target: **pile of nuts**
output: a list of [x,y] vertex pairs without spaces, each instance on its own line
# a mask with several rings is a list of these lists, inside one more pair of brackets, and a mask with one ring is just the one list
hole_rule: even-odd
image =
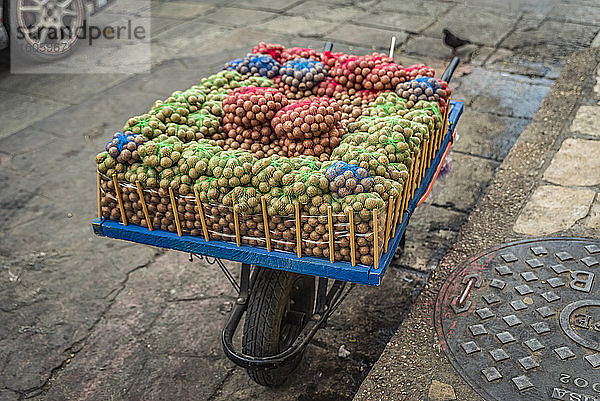
[[[375,251],[373,213],[378,215],[378,237],[383,239],[390,202],[398,201],[409,178],[409,172],[427,140],[441,128],[443,114],[451,91],[446,83],[433,80],[434,70],[421,64],[404,68],[385,55],[378,53],[358,57],[342,53],[324,52],[303,48],[290,48],[261,42],[244,58],[226,63],[225,70],[204,79],[185,91],[175,91],[166,99],[157,101],[147,113],[129,119],[121,132],[117,132],[96,159],[98,171],[101,175],[100,212],[103,217],[113,220],[125,219],[132,224],[203,237],[205,227],[211,240],[236,241],[236,227],[242,244],[265,247],[267,243],[265,231],[269,232],[273,249],[297,252],[297,224],[303,255],[351,261],[349,213],[354,213],[356,258],[363,265],[372,265],[375,252],[382,253],[383,240]],[[333,256],[330,252],[329,237],[333,231]],[[263,201],[268,220],[266,228],[263,218]],[[119,181],[119,191],[114,187],[113,176]],[[296,207],[300,213],[300,224],[295,219]],[[331,210],[333,226],[328,224]],[[143,199],[138,192],[138,184],[142,189]]]

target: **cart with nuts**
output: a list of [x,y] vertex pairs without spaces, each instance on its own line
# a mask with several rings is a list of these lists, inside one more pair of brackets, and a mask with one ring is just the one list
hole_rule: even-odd
[[[98,179],[98,218],[91,224],[96,235],[185,252],[219,267],[239,294],[221,335],[224,352],[230,360],[247,369],[253,381],[270,387],[282,383],[300,363],[305,348],[355,284],[379,286],[396,250],[403,246],[404,232],[414,211],[428,196],[452,143],[464,104],[450,100],[448,83],[459,60],[454,59],[439,81],[433,78],[434,70],[421,64],[404,68],[393,61],[393,42],[389,55],[377,53],[360,57],[334,52],[329,42],[321,54],[316,50],[261,43],[247,57],[228,62],[223,70],[185,91],[174,92],[168,99],[157,101],[147,114],[130,118],[97,157]],[[221,260],[241,262],[240,276],[237,280]],[[232,341],[242,318],[245,318],[240,349],[236,349]]]

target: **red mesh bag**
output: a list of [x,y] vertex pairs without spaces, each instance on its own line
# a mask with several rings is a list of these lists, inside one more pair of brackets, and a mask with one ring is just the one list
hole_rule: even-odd
[[341,107],[335,100],[327,98],[311,98],[287,106],[281,109],[274,117],[271,123],[276,135],[281,138],[285,137],[296,141],[315,138],[327,133],[337,126],[341,118]]
[[281,54],[281,59],[280,63],[283,64],[288,61],[293,59],[300,58],[307,58],[319,61],[321,61],[321,56],[318,52],[313,49],[307,48],[293,47],[285,49]]
[[275,60],[281,64],[281,55],[285,48],[283,45],[270,43],[261,42],[251,50],[253,54],[262,54],[269,55]]
[[242,87],[236,89],[223,99],[222,103],[224,114],[223,121],[224,125],[230,123],[247,128],[256,127],[263,125],[269,125],[270,121],[279,110],[288,104],[287,98],[278,89],[266,87]]
[[293,157],[302,155],[319,157],[323,161],[328,159],[332,151],[340,144],[342,136],[345,132],[341,125],[338,124],[331,130],[317,138],[299,140],[295,140],[288,138],[281,138],[279,142],[282,154],[288,157]]
[[362,56],[349,56],[337,67],[331,68],[330,75],[339,83],[344,86],[358,90],[364,89],[363,82],[367,76],[377,65],[385,63],[394,63],[394,60],[382,53],[372,53],[374,54]]
[[374,66],[372,70],[365,78],[363,82],[363,87],[368,90],[371,89],[379,91],[384,90],[390,90],[395,89],[398,84],[406,81],[406,72],[401,65],[394,63],[382,63]]
[[373,101],[379,95],[379,91],[373,90],[368,90],[364,89],[366,90],[361,90],[356,92],[355,96],[363,100],[365,100],[369,102]]
[[317,87],[313,88],[313,92],[316,96],[321,97],[333,97],[338,94],[345,92],[345,87],[337,82],[331,77],[327,77],[325,80],[320,83]]
[[349,57],[356,57],[340,52],[336,52],[326,51],[321,54],[321,61],[324,65],[326,70],[329,71],[333,68],[341,64]]
[[422,77],[435,77],[435,71],[434,69],[423,64],[415,64],[405,68],[407,76],[407,80],[411,80]]
[[268,145],[277,139],[271,127],[271,120],[280,109],[287,105],[288,101],[284,94],[274,88],[256,87],[242,87],[236,89],[223,99],[222,104],[224,113],[222,129],[222,135],[225,139],[223,145],[225,149],[239,149],[250,150],[252,143],[258,143]]

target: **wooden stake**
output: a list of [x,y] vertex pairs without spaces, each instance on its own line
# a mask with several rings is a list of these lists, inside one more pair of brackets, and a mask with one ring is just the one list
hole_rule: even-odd
[[354,212],[352,208],[350,208],[349,211],[349,217],[350,239],[351,262],[352,266],[356,266],[356,252],[355,235],[354,216]]
[[297,201],[295,204],[295,210],[296,230],[297,254],[298,258],[301,258],[302,254],[302,249],[301,228],[300,206],[298,202]]
[[394,207],[394,200],[391,196],[388,200],[388,209],[386,219],[385,239],[384,248],[384,252],[387,252],[388,247],[388,243],[390,236],[392,220],[392,214]]
[[414,195],[414,193],[417,187],[418,178],[418,174],[420,167],[420,154],[419,152],[419,157],[416,158],[415,171],[414,169],[411,185],[411,200]]
[[124,208],[123,201],[116,173],[115,175],[114,173],[112,177],[118,204],[121,215],[122,222],[124,226],[128,226],[127,218],[125,214],[125,210]]
[[209,235],[206,222],[203,204],[200,200],[199,192],[197,187],[194,187],[194,190],[197,207],[200,218],[204,236],[206,242],[210,241]]
[[97,172],[97,194],[98,200],[97,198],[98,204],[98,218],[100,221],[103,217],[102,212],[101,191],[101,177],[99,172]]
[[177,233],[180,237],[183,235],[179,218],[177,205],[175,199],[174,193],[172,188],[170,186],[169,188],[169,192],[173,215],[174,213],[174,218],[176,225]]
[[406,190],[405,195],[403,198],[402,211],[402,213],[407,209],[409,200],[410,200],[411,196],[413,176],[415,168],[416,163],[415,156],[414,152],[411,152],[411,159],[412,161],[411,166],[409,170],[409,176],[406,182],[405,183]]
[[334,229],[333,224],[332,207],[328,205],[328,220],[329,238],[329,242],[330,260],[332,263],[335,261],[334,254]]
[[379,262],[378,241],[378,214],[377,216],[378,210],[374,208],[373,213],[373,222],[374,244],[374,265],[375,269],[378,269]]
[[261,199],[261,206],[263,218],[263,223],[264,227],[265,235],[267,249],[270,253],[271,249],[271,245],[270,232],[268,217],[266,204],[266,200],[264,196],[262,196]]
[[399,196],[396,202],[394,213],[394,221],[392,226],[392,230],[391,237],[392,239],[395,235],[395,232],[399,217],[400,217],[400,207],[402,198]]
[[237,206],[234,202],[233,206],[234,224],[235,231],[236,243],[238,247],[241,246],[240,230],[239,225],[239,219],[237,210]]
[[148,228],[151,231],[153,231],[153,226],[148,210],[145,200],[143,191],[140,182],[136,179],[136,184],[137,192],[141,202],[144,215],[145,216]]

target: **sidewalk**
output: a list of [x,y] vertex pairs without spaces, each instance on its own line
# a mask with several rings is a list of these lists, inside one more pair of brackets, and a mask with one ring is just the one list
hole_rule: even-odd
[[[600,49],[589,49],[573,54],[532,120],[499,168],[488,188],[461,229],[456,242],[446,254],[400,327],[361,386],[354,400],[358,401],[375,400],[474,400],[483,400],[460,376],[448,360],[434,328],[433,316],[437,295],[446,279],[459,263],[492,247],[514,240],[547,236],[600,238],[600,160],[597,156],[600,151],[600,77],[597,69],[600,59]],[[597,291],[598,283],[591,293],[593,298]]]

